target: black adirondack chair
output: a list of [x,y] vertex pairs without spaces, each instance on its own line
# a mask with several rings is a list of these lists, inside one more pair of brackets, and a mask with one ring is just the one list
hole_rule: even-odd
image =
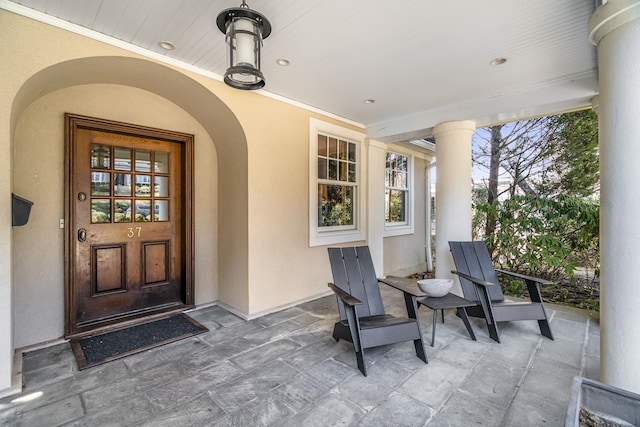
[[[482,241],[454,242],[450,241],[449,246],[457,269],[451,272],[459,276],[465,300],[466,299],[477,302],[477,306],[467,308],[468,315],[485,318],[491,338],[500,343],[499,332],[497,322],[525,320],[537,320],[542,335],[551,339],[553,337],[542,299],[539,286],[553,283],[546,280],[495,269],[491,260],[486,244]],[[508,275],[524,281],[527,287],[531,301],[519,302],[506,301],[499,281],[496,272]]]
[[334,283],[327,284],[336,294],[340,316],[340,320],[334,325],[333,338],[337,341],[342,338],[353,343],[359,370],[366,376],[366,368],[363,349],[413,340],[417,357],[427,363],[427,359],[417,318],[416,292],[401,285],[390,285],[403,291],[408,313],[407,318],[398,318],[385,313],[379,286],[368,246],[336,248],[328,248]]

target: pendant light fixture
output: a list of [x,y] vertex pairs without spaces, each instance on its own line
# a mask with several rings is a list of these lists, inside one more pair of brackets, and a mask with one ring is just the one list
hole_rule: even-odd
[[238,89],[249,90],[261,89],[265,84],[264,77],[260,69],[260,61],[262,41],[271,34],[271,26],[268,20],[261,14],[252,10],[246,5],[245,0],[242,0],[241,6],[236,8],[230,8],[223,11],[217,16],[217,26],[225,34],[229,62],[229,66],[224,75],[225,84]]

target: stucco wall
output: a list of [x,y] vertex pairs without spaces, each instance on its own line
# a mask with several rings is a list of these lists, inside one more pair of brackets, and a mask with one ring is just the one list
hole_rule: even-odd
[[57,91],[40,98],[26,109],[18,121],[13,142],[13,192],[35,202],[28,224],[13,230],[14,334],[16,348],[63,336],[64,322],[64,230],[59,228],[59,220],[64,217],[64,112],[66,112],[195,134],[194,177],[195,203],[195,289],[196,305],[218,300],[217,249],[217,225],[218,221],[217,190],[217,155],[213,142],[202,126],[183,110],[164,98],[140,89],[117,85],[96,84],[77,86]]
[[414,159],[414,176],[414,233],[410,234],[384,238],[384,275],[390,275],[403,276],[419,272],[426,271],[425,244],[425,169],[430,161],[416,156]]
[[[0,295],[13,301],[15,347],[60,337],[63,320],[63,233],[58,224],[63,215],[63,112],[69,112],[196,134],[195,170],[196,282],[196,302],[200,304],[216,300],[244,316],[251,317],[327,293],[331,275],[325,247],[309,248],[309,117],[313,117],[363,132],[362,128],[255,93],[233,90],[215,79],[156,62],[99,42],[1,11],[0,22],[5,28],[0,54],[13,59],[0,85],[0,130],[0,157],[6,164],[12,148],[14,152],[9,168],[0,171],[1,182],[14,181],[11,190],[36,202],[29,226],[13,229],[14,244],[0,242],[10,255],[0,255],[4,261],[13,255],[13,287],[17,293],[12,299],[8,291]],[[398,237],[398,247],[390,246],[393,258],[385,268],[394,271],[405,267],[408,252],[419,257],[424,233],[420,227],[422,203],[416,199],[416,237]],[[5,234],[9,212],[1,210]],[[15,128],[13,138],[5,129]],[[366,180],[361,191],[367,193]],[[0,282],[8,279],[0,274]]]
[[[310,112],[282,103],[275,104],[266,97],[255,101],[251,104],[253,121],[246,129],[249,142],[249,220],[250,232],[249,259],[250,315],[255,316],[302,300],[306,300],[330,293],[327,283],[332,280],[326,247],[309,247],[309,124]],[[356,128],[316,114],[314,117],[350,129]],[[364,192],[367,184],[364,172],[360,188]],[[363,171],[366,154],[364,145],[362,149]],[[363,242],[350,242],[345,245],[363,244]],[[362,202],[364,208],[366,200],[363,196]]]
[[250,147],[250,161],[250,254],[250,311],[255,314],[289,303],[328,292],[327,282],[330,272],[325,248],[309,248],[309,116],[307,112],[283,104],[275,113],[271,110],[265,110],[265,119],[256,130],[262,136],[255,135],[256,144]]

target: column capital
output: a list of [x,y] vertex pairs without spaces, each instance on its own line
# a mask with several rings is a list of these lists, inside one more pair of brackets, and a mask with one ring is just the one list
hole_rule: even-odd
[[457,121],[445,122],[437,124],[433,129],[433,134],[436,140],[440,137],[447,134],[458,133],[463,132],[461,133],[470,132],[472,135],[476,129],[476,125],[475,121],[467,120],[465,121]]
[[589,21],[589,39],[591,43],[597,46],[605,36],[617,28],[627,23],[640,18],[640,1],[636,0],[610,0],[596,9]]
[[387,150],[387,144],[373,139],[365,139],[365,145],[369,147],[370,148],[375,148],[383,150]]

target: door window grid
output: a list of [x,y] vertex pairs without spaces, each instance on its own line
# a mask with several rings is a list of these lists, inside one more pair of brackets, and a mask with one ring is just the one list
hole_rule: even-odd
[[[95,224],[104,223],[141,222],[164,222],[169,220],[169,185],[170,181],[169,168],[169,153],[157,151],[143,150],[93,143],[91,147],[91,222]],[[130,171],[134,165],[134,173],[122,173],[122,171]]]

